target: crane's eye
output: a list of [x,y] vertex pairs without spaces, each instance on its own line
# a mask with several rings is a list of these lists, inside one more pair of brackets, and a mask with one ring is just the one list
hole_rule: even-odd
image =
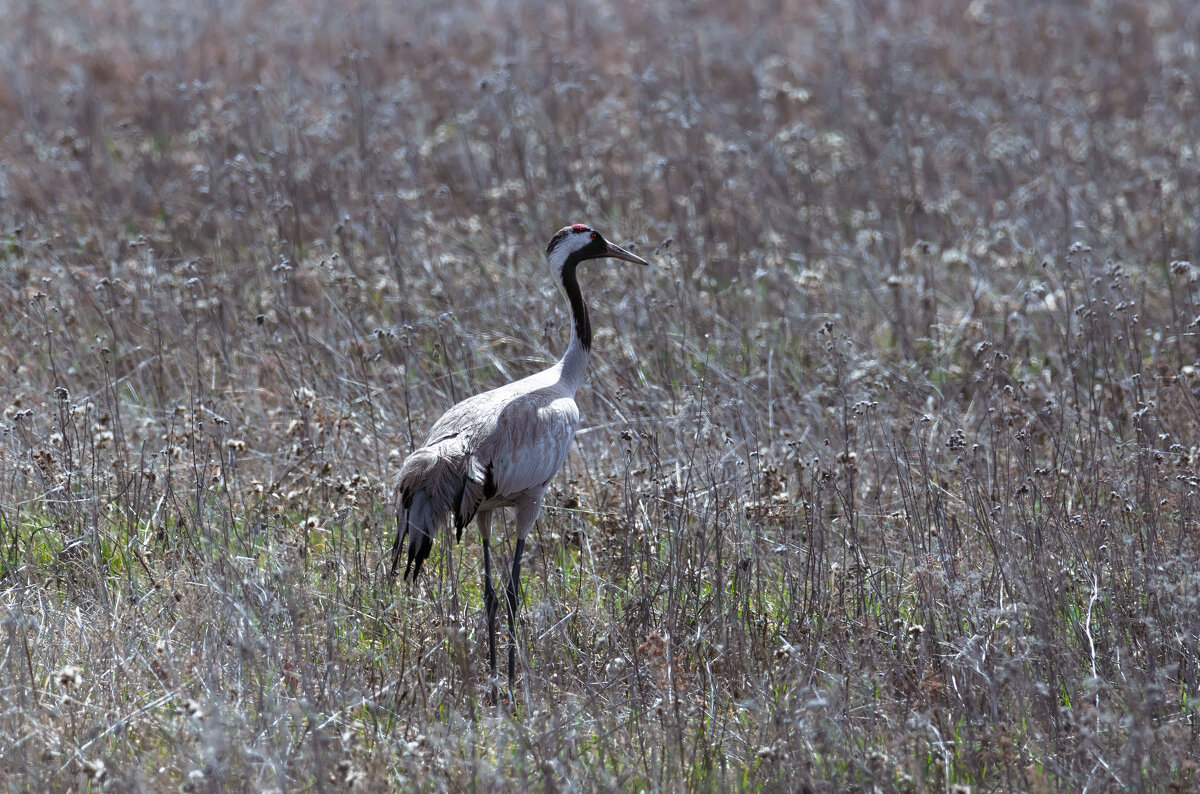
[[590,239],[594,241],[594,240],[598,239],[599,236],[597,232],[592,231],[590,235]]

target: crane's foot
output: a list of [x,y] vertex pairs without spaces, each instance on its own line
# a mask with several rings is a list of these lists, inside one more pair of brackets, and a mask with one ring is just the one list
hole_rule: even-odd
[[499,677],[494,668],[486,680],[484,687],[483,700],[486,706],[492,707],[496,705],[500,702],[500,690]]
[[511,681],[508,685],[502,685],[500,675],[494,674],[487,678],[483,685],[482,702],[486,707],[493,707],[502,706],[511,712],[515,710],[518,702],[518,693]]

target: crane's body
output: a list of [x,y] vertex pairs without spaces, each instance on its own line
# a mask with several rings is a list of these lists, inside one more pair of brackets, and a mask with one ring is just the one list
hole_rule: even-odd
[[488,624],[490,669],[495,672],[495,614],[498,602],[491,580],[490,538],[492,511],[509,506],[516,510],[516,541],[508,586],[509,678],[514,676],[515,624],[521,558],[526,538],[537,517],[546,486],[563,465],[581,420],[574,398],[583,378],[590,353],[591,331],[587,308],[577,283],[576,268],[581,261],[609,257],[646,265],[645,261],[609,242],[585,225],[577,224],[558,231],[546,249],[547,260],[569,302],[572,318],[570,343],[562,359],[544,371],[463,400],[445,413],[433,426],[423,446],[406,459],[397,478],[398,528],[392,555],[392,576],[396,571],[405,534],[410,538],[405,578],[416,579],[432,547],[435,532],[453,514],[457,541],[464,529],[474,518],[481,534],[484,556],[484,585]]
[[407,458],[398,477],[403,509],[405,496],[411,500],[407,506],[409,530],[415,549],[410,548],[407,576],[417,577],[434,538],[423,532],[427,527],[431,532],[452,513],[458,533],[477,515],[482,518],[496,508],[539,505],[542,492],[563,464],[579,424],[579,413],[573,397],[579,385],[560,378],[561,368],[556,367],[464,400],[449,410],[433,426],[423,446]]

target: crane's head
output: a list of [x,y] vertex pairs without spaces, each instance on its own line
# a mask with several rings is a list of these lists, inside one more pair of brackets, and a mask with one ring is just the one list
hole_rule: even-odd
[[575,224],[560,229],[551,239],[546,250],[547,259],[556,275],[560,274],[568,267],[589,259],[613,258],[643,265],[648,265],[646,261],[630,252],[608,241],[599,233],[584,224]]

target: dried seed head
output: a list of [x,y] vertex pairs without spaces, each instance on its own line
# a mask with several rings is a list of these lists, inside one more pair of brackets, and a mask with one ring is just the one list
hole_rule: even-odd
[[90,779],[100,782],[105,779],[107,770],[105,762],[101,759],[96,759],[83,762],[83,773]]
[[82,685],[83,681],[81,670],[77,665],[69,664],[58,671],[56,675],[56,679],[61,687],[78,687]]
[[301,387],[293,391],[292,397],[295,402],[300,405],[307,408],[311,408],[315,402],[316,396],[313,390],[307,387]]

